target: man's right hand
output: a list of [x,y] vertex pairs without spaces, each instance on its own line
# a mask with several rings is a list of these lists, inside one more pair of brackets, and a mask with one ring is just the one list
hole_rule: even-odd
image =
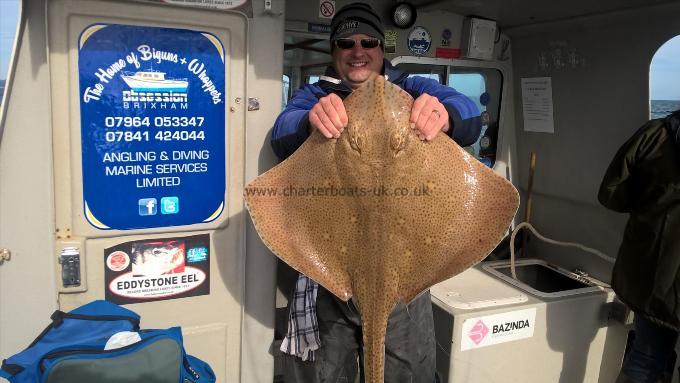
[[348,123],[348,117],[343,103],[340,97],[335,94],[330,94],[319,99],[319,100],[309,112],[309,121],[312,128],[317,130],[327,138],[339,138],[341,133]]

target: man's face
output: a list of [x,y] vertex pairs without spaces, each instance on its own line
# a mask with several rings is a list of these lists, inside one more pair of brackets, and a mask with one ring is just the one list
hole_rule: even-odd
[[355,89],[365,82],[380,74],[382,68],[384,55],[380,45],[373,48],[363,48],[361,44],[361,39],[373,39],[365,34],[358,34],[347,37],[355,41],[354,47],[347,49],[342,49],[336,46],[333,47],[333,54],[332,52],[334,66],[340,77],[344,81],[349,84],[351,88]]

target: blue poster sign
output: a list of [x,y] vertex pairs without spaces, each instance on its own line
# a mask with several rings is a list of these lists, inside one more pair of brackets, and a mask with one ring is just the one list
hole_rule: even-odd
[[100,229],[131,229],[164,227],[208,222],[217,218],[224,208],[225,180],[225,54],[221,42],[212,34],[192,30],[105,24],[97,24],[86,28],[81,34],[79,44],[79,64],[83,193],[85,217],[91,225]]

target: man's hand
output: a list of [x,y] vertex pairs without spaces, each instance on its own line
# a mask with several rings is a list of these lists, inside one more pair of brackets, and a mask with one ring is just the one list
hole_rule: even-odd
[[435,97],[425,94],[421,94],[414,102],[411,112],[410,120],[413,128],[418,130],[418,135],[421,140],[432,140],[436,135],[440,131],[446,132],[450,129],[448,113],[442,103]]
[[318,129],[321,134],[328,138],[339,138],[341,133],[344,129],[348,122],[347,114],[343,103],[341,99],[338,95],[332,93],[327,96],[320,98],[318,102],[309,112],[309,122],[313,129]]

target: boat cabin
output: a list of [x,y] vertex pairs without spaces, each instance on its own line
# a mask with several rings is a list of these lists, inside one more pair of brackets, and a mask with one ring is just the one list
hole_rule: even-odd
[[[269,143],[274,120],[300,87],[319,81],[332,61],[329,38],[330,19],[348,0],[1,0],[0,5],[0,213],[0,358],[5,358],[24,349],[40,333],[55,310],[67,311],[94,300],[108,300],[140,313],[144,328],[182,327],[186,350],[209,363],[221,383],[282,382],[281,340],[286,330],[288,297],[298,275],[269,251],[255,231],[244,203],[244,186],[279,162]],[[522,202],[504,241],[480,264],[431,288],[437,344],[437,374],[440,382],[614,383],[632,335],[632,314],[611,289],[612,270],[628,216],[605,209],[596,199],[600,182],[616,150],[645,122],[680,109],[680,2],[673,0],[559,0],[539,2],[531,0],[367,0],[384,22],[384,56],[401,71],[435,80],[468,96],[481,112],[482,130],[477,142],[462,149],[517,187]],[[678,383],[678,347],[664,379]],[[510,234],[527,220],[536,230],[520,229],[514,239]]]

